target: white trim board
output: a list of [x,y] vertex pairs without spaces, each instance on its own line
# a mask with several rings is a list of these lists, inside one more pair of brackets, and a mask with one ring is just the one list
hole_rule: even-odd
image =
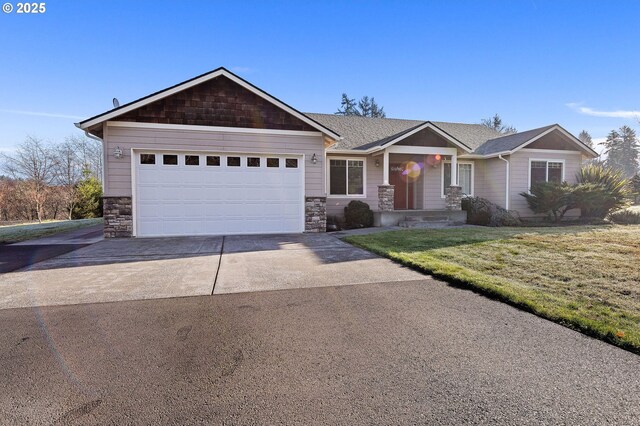
[[282,102],[227,70],[222,68],[213,71],[147,97],[140,99],[108,112],[99,115],[92,119],[89,119],[76,124],[76,126],[84,130],[103,122],[164,98],[198,85],[223,75],[237,84],[269,102],[323,133],[328,135],[337,140],[341,139],[340,135],[314,121],[298,111]]
[[137,128],[148,129],[189,131],[212,132],[240,133],[251,134],[265,134],[299,136],[322,136],[322,132],[285,130],[248,128],[208,126],[171,124],[132,122],[108,121],[106,127]]

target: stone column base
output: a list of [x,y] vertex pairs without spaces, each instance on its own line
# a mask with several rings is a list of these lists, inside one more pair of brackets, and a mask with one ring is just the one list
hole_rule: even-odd
[[327,217],[326,208],[326,197],[305,197],[305,232],[315,233],[326,232]]
[[378,211],[394,211],[394,197],[395,185],[378,185]]
[[132,237],[133,229],[132,206],[132,197],[103,197],[104,234],[105,238],[113,238]]
[[445,197],[446,209],[452,211],[457,211],[462,210],[461,200],[463,195],[461,186],[451,186],[445,189]]

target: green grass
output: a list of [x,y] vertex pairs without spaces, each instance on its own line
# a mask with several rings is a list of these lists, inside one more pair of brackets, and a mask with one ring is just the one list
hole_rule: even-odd
[[580,226],[557,228],[483,228],[479,227],[396,231],[346,237],[346,241],[456,285],[471,289],[640,354],[640,225],[626,226]]
[[31,223],[27,224],[10,225],[6,226],[0,226],[0,243],[13,243],[38,238],[55,234],[60,232],[82,228],[102,223],[102,218],[97,218],[93,219],[87,219],[60,221],[52,221],[35,224]]

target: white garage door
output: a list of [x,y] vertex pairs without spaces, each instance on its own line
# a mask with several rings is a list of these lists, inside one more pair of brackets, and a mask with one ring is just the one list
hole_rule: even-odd
[[136,236],[210,235],[264,233],[303,232],[304,224],[304,174],[302,157],[293,155],[236,154],[222,153],[184,153],[139,151],[134,154],[136,175],[134,200],[135,204]]

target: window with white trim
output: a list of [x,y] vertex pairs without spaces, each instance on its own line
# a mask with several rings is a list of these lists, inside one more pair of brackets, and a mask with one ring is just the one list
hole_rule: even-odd
[[361,196],[364,195],[364,187],[365,183],[364,172],[364,160],[350,159],[329,159],[329,195]]
[[530,185],[542,182],[555,182],[559,183],[563,182],[564,172],[563,168],[565,163],[558,161],[533,160],[530,163]]
[[[461,162],[457,162],[458,178],[458,183],[462,189],[462,193],[466,195],[473,196],[474,177],[473,168],[473,163]],[[444,197],[446,193],[446,188],[450,187],[451,177],[451,162],[443,162],[442,195]]]

